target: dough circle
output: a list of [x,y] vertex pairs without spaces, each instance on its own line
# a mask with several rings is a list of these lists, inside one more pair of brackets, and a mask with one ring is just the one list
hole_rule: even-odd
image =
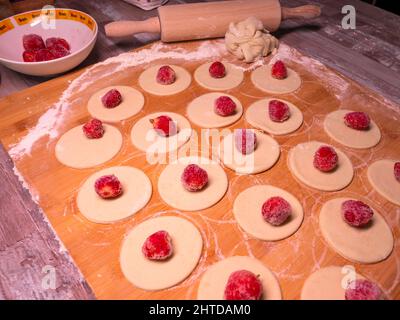
[[157,82],[156,78],[159,68],[163,65],[155,65],[143,71],[139,77],[139,84],[142,89],[151,94],[155,95],[164,96],[176,94],[186,89],[190,86],[191,80],[191,76],[188,71],[183,68],[179,66],[173,65],[168,65],[175,71],[176,77],[176,81],[173,83],[168,85],[164,85]]
[[[91,116],[102,121],[107,122],[113,123],[121,121],[129,118],[135,115],[141,111],[144,105],[144,97],[141,92],[131,87],[127,86],[111,86],[98,91],[90,97],[87,107],[89,112]],[[122,97],[122,101],[117,107],[113,108],[108,108],[104,107],[101,100],[102,96],[106,93],[112,89],[116,89],[120,92]]]
[[310,275],[305,281],[301,291],[301,300],[345,300],[345,293],[348,283],[357,279],[366,279],[357,273],[353,275],[353,279],[350,278],[352,270],[348,270],[346,266],[342,267],[336,266],[328,266],[320,269]]
[[268,111],[268,106],[270,101],[275,99],[266,98],[255,102],[251,105],[250,105],[245,114],[246,121],[254,127],[274,135],[282,135],[294,132],[302,125],[303,121],[303,115],[301,111],[293,104],[287,101],[280,99],[279,100],[287,104],[289,108],[290,112],[290,117],[286,121],[282,122],[275,122],[270,119]]
[[[83,184],[78,193],[77,200],[77,206],[80,212],[90,221],[98,223],[109,223],[119,221],[128,218],[144,207],[150,199],[152,194],[152,186],[150,180],[144,172],[136,168],[128,166],[115,166],[99,171],[90,176]],[[103,199],[95,192],[94,183],[101,176],[114,174],[121,182],[123,189],[122,195],[114,199]]]
[[[166,166],[159,176],[158,185],[158,190],[161,197],[167,204],[176,209],[187,211],[196,211],[208,208],[217,203],[224,195],[228,187],[228,180],[225,172],[218,163],[207,158],[192,156],[190,157],[181,157],[174,162]],[[185,167],[190,164],[196,164],[208,172],[208,184],[201,191],[195,192],[186,191],[181,182],[181,176]]]
[[254,85],[259,89],[265,92],[275,94],[283,94],[292,92],[297,90],[301,85],[301,77],[293,70],[287,67],[287,78],[281,80],[273,78],[271,75],[271,66],[265,65],[254,70],[251,74],[251,80]]
[[[200,232],[192,223],[185,219],[174,216],[164,216],[149,219],[135,226],[126,236],[123,242],[120,255],[120,261],[121,269],[126,278],[135,286],[145,290],[162,290],[173,286],[181,282],[187,278],[196,267],[201,256],[202,250],[203,242]],[[160,230],[164,230],[168,232],[171,238],[173,247],[173,253],[171,257],[163,261],[155,261],[149,260],[142,254],[142,246],[148,236]]]
[[400,182],[395,179],[394,172],[394,164],[397,162],[393,160],[380,160],[371,164],[368,168],[367,175],[370,183],[375,190],[382,196],[391,202],[399,206],[400,206]]
[[236,256],[232,257],[229,257],[214,264],[207,269],[201,278],[198,290],[197,297],[198,300],[224,300],[224,291],[230,275],[234,272],[240,270],[248,270],[259,276],[260,281],[262,282],[263,292],[262,300],[281,300],[281,290],[278,281],[272,272],[259,260],[246,256]]
[[[241,192],[234,201],[233,208],[234,217],[242,229],[254,237],[262,240],[273,241],[284,239],[295,233],[301,225],[303,220],[303,209],[298,199],[288,192],[282,189],[269,185],[256,185],[258,186],[253,186]],[[276,196],[280,196],[290,203],[292,209],[292,213],[289,219],[283,224],[279,226],[274,226],[265,221],[262,215],[262,206],[267,199]]]
[[222,78],[213,78],[209,73],[209,68],[212,63],[213,62],[209,62],[201,65],[195,70],[194,77],[198,84],[207,89],[212,90],[227,90],[232,89],[240,85],[244,78],[243,71],[237,67],[227,62],[223,62],[226,70],[226,75]]
[[293,175],[303,183],[313,188],[325,191],[332,191],[341,190],[351,183],[354,174],[354,170],[350,159],[342,151],[337,148],[335,148],[338,155],[338,167],[331,172],[322,172],[315,168],[313,164],[314,155],[318,148],[323,145],[329,145],[324,143],[316,141],[310,141],[312,142],[301,143],[291,149],[288,155],[288,166]]
[[225,166],[239,174],[256,174],[267,170],[275,164],[279,158],[280,154],[280,147],[277,141],[268,135],[254,129],[257,141],[256,149],[252,153],[245,155],[238,151],[235,145],[234,138],[234,133],[231,133],[224,137],[219,146],[218,151],[218,156]]
[[329,136],[336,141],[346,146],[353,148],[361,149],[370,148],[378,144],[381,138],[381,133],[379,128],[375,122],[371,120],[370,124],[370,128],[367,130],[356,130],[349,127],[345,125],[344,121],[344,117],[348,112],[352,112],[352,110],[342,110],[337,110],[326,115],[324,122],[324,129]]
[[[236,97],[222,93],[218,92],[213,92],[202,95],[196,98],[190,102],[187,108],[187,115],[190,121],[202,128],[218,128],[228,126],[234,123],[239,120],[243,113],[243,108],[241,103]],[[221,96],[228,96],[235,102],[236,106],[236,111],[233,115],[224,117],[219,115],[214,112],[214,101]]]
[[[138,120],[132,128],[131,133],[131,140],[133,145],[140,150],[149,153],[168,153],[176,150],[188,141],[192,133],[192,130],[189,121],[184,117],[176,113],[168,112],[160,112],[156,113],[150,114]],[[150,121],[150,120],[162,115],[166,115],[173,119],[177,125],[178,133],[174,135],[167,137],[162,136],[157,133]]]
[[392,233],[390,228],[387,224],[382,216],[373,208],[374,214],[370,224],[363,228],[358,228],[348,225],[343,219],[341,213],[341,204],[351,198],[335,198],[327,202],[322,206],[319,218],[319,225],[323,236],[330,246],[343,257],[352,261],[363,263],[375,263],[383,260],[389,256],[392,251],[394,242]]
[[78,169],[90,168],[106,162],[113,158],[120,150],[122,145],[123,139],[119,130],[111,125],[103,124],[104,130],[104,134],[102,138],[96,139],[90,139],[85,136],[82,129],[83,125],[78,126],[71,129],[62,135],[55,146],[55,155],[58,161],[67,166]]

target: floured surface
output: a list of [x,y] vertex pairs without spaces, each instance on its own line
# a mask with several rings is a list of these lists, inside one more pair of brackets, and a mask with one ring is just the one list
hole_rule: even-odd
[[[98,298],[133,299],[196,298],[200,277],[209,265],[229,256],[239,255],[254,256],[268,266],[279,280],[284,298],[299,298],[303,282],[312,273],[322,266],[353,264],[338,255],[325,244],[318,226],[318,216],[321,206],[333,194],[316,191],[297,182],[290,174],[286,164],[288,150],[299,143],[314,140],[330,143],[344,150],[354,164],[356,174],[351,184],[337,195],[353,197],[358,195],[369,200],[377,207],[384,207],[381,213],[393,230],[396,240],[399,234],[400,209],[372,190],[366,175],[368,165],[379,159],[400,159],[400,150],[396,142],[399,138],[399,107],[329,70],[316,61],[303,56],[282,43],[276,56],[271,60],[282,59],[302,77],[302,87],[294,93],[280,96],[296,105],[303,112],[304,122],[300,129],[288,135],[276,137],[282,151],[280,159],[269,171],[252,176],[238,176],[230,170],[225,170],[229,178],[229,190],[217,205],[209,209],[193,213],[185,213],[173,210],[160,199],[156,189],[147,206],[129,219],[110,225],[99,225],[88,222],[80,216],[74,204],[78,188],[96,169],[79,170],[66,168],[57,161],[54,154],[55,143],[62,133],[73,127],[81,124],[89,118],[85,103],[94,92],[108,86],[125,85],[139,88],[137,80],[141,72],[152,63],[181,65],[192,74],[199,65],[219,58],[225,54],[224,43],[220,41],[205,41],[175,45],[155,44],[144,49],[114,57],[78,73],[66,76],[21,92],[0,103],[0,139],[16,163],[16,170],[44,211]],[[198,265],[191,276],[177,286],[163,291],[150,293],[136,288],[124,277],[119,265],[119,254],[124,236],[134,226],[150,217],[174,214],[185,218],[194,223],[201,232],[204,240],[204,248]],[[306,214],[301,228],[292,236],[282,241],[268,242],[252,239],[240,229],[233,217],[232,210],[233,201],[240,192],[256,184],[271,184],[289,191],[300,200]],[[129,136],[134,123],[145,115],[163,110],[184,115],[187,104],[195,97],[208,92],[193,81],[190,87],[181,94],[160,99],[144,92],[146,103],[140,114],[115,125],[124,135],[122,150],[105,166],[132,165],[141,169],[148,175],[153,185],[157,185],[158,177],[165,165],[151,165],[147,163],[145,155],[130,144]],[[325,115],[339,108],[348,108],[349,104],[354,109],[367,112],[381,127],[382,139],[377,146],[366,150],[347,149],[329,139],[322,127]],[[397,240],[393,252],[385,261],[371,265],[356,265],[357,270],[366,277],[379,283],[389,298],[400,298],[400,254]],[[244,83],[229,92],[241,101],[245,109],[255,101],[265,98],[266,94],[252,86],[249,72],[245,72]],[[242,117],[232,128],[250,127]],[[240,64],[240,68],[247,69],[262,65],[262,60],[251,65]],[[227,61],[232,61],[231,56],[226,56]],[[199,130],[194,124],[192,129]]]

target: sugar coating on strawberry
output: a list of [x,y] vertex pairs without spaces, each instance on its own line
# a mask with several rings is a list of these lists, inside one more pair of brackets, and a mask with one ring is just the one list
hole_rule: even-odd
[[149,119],[154,128],[158,134],[164,137],[174,136],[177,132],[177,126],[175,122],[171,117],[165,115],[161,115],[153,119]]
[[171,256],[173,252],[172,240],[168,232],[163,230],[160,230],[148,236],[143,244],[142,248],[142,252],[147,259],[152,260],[165,260]]
[[394,175],[397,181],[400,182],[400,162],[396,162],[394,165]]
[[39,62],[52,60],[56,58],[55,57],[53,53],[50,50],[46,49],[42,49],[35,51],[35,62]]
[[110,199],[115,198],[121,195],[123,191],[122,185],[118,178],[114,175],[104,175],[106,176],[102,176],[96,180],[94,185],[96,193],[102,198],[105,199]]
[[24,62],[35,62],[35,51],[29,51],[27,50],[23,52],[23,58]]
[[362,279],[358,279],[349,283],[349,284],[345,292],[345,300],[383,300],[383,295],[381,289],[375,283],[368,280]]
[[63,57],[64,57],[70,54],[69,50],[67,50],[64,46],[57,44],[56,44],[49,48],[49,49],[52,54],[53,54],[55,59],[57,59]]
[[114,108],[118,106],[122,101],[122,96],[120,92],[116,89],[112,89],[110,90],[102,96],[101,100],[104,107],[109,108]]
[[262,207],[262,213],[264,220],[273,225],[278,226],[284,223],[288,219],[292,212],[291,205],[283,198],[278,196],[274,196],[265,201]]
[[185,167],[181,176],[181,182],[185,189],[191,192],[194,192],[202,190],[206,185],[208,182],[208,176],[207,171],[203,169],[199,166],[195,164],[189,164],[189,165]]
[[338,156],[334,148],[329,146],[322,146],[315,152],[314,157],[314,159],[313,164],[315,168],[323,172],[329,172],[333,170],[337,167],[338,163]]
[[367,113],[361,112],[348,112],[344,117],[344,121],[346,125],[347,126],[353,129],[358,130],[366,130],[369,128],[370,124],[370,118]]
[[290,116],[290,110],[288,105],[282,101],[274,99],[270,101],[268,107],[268,111],[270,119],[275,122],[283,122],[287,120]]
[[216,61],[212,63],[209,68],[209,73],[211,77],[216,78],[221,78],[225,77],[226,73],[226,70],[224,64],[219,61]]
[[247,270],[239,270],[234,272],[229,276],[228,281],[225,288],[224,295],[224,300],[258,300],[262,297],[263,289],[262,284],[258,277],[253,273]]
[[28,51],[34,51],[42,49],[45,49],[45,44],[41,36],[40,36],[36,34],[26,34],[28,35],[24,35],[22,40],[24,49]]
[[273,78],[281,80],[287,78],[287,69],[283,61],[279,60],[277,60],[272,66],[271,71],[271,75]]
[[374,213],[372,209],[366,204],[361,201],[357,200],[347,200],[342,203],[341,207],[341,211],[342,217],[346,223],[354,227],[362,227],[366,225],[370,222],[372,218]]
[[224,117],[229,116],[234,114],[236,110],[236,104],[230,97],[226,96],[220,96],[215,100],[214,105],[214,111],[216,114]]
[[175,72],[170,66],[166,65],[161,67],[160,67],[157,73],[156,77],[156,81],[161,84],[164,85],[169,85],[175,82],[176,80],[176,76]]
[[88,122],[84,124],[82,128],[84,133],[87,138],[92,139],[98,139],[104,136],[104,128],[101,120],[96,119],[92,119],[88,121]]
[[70,46],[68,42],[63,38],[53,37],[49,38],[47,38],[45,43],[46,47],[46,48],[50,49],[55,46],[60,46],[67,50],[68,51],[70,50]]
[[249,129],[235,129],[234,132],[234,138],[235,146],[239,152],[240,152],[244,155],[250,154],[254,151],[256,147],[257,141],[256,135],[253,130]]

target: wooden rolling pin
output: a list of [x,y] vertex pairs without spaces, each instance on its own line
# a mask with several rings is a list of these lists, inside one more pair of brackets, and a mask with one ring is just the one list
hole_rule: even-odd
[[116,21],[105,25],[105,32],[108,37],[122,37],[144,32],[157,33],[161,33],[161,41],[168,42],[223,37],[228,29],[229,23],[243,20],[251,16],[253,16],[261,20],[267,30],[272,31],[277,30],[282,20],[294,18],[313,18],[320,15],[320,7],[315,5],[306,5],[294,8],[281,7],[279,0],[233,0],[231,1],[209,2],[163,6],[158,8],[158,17],[150,18],[143,21]]

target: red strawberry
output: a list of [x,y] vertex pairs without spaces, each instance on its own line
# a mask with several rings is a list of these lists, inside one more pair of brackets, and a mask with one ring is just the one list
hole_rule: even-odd
[[176,80],[176,76],[175,72],[170,66],[166,65],[161,67],[160,68],[157,73],[156,80],[159,83],[164,85],[168,85],[174,83]]
[[109,108],[114,108],[118,106],[122,101],[122,97],[121,93],[117,90],[115,89],[111,89],[101,98],[102,104],[103,102],[104,107]]
[[167,231],[161,230],[150,235],[145,241],[142,247],[142,252],[147,259],[152,260],[164,260],[168,258],[172,255],[173,250],[171,238]]
[[123,191],[121,183],[118,178],[114,175],[106,175],[99,178],[95,181],[95,185],[94,185],[96,193],[102,198],[105,199],[115,198],[121,195]]
[[400,182],[400,162],[396,162],[394,165],[394,175],[396,179],[396,180]]
[[52,37],[47,39],[46,40],[46,48],[50,49],[55,46],[61,46],[67,51],[71,50],[70,49],[70,46],[68,42],[64,39],[62,38]]
[[208,182],[208,175],[206,171],[197,165],[195,164],[191,164],[186,167],[185,168],[181,176],[181,181],[186,190],[193,192],[196,191],[202,190]]
[[373,210],[366,204],[361,201],[351,200],[347,200],[342,203],[341,210],[342,216],[345,221],[350,225],[354,227],[360,227],[364,226],[369,223],[373,216]]
[[35,52],[35,62],[47,61],[55,59],[55,57],[53,53],[50,50],[46,49],[41,49],[36,51]]
[[374,283],[368,280],[362,279],[358,279],[349,283],[349,285],[345,292],[345,300],[382,300],[383,296],[382,292],[378,286]]
[[219,96],[215,101],[214,105],[214,109],[215,113],[223,117],[232,115],[234,114],[236,109],[236,105],[235,103],[230,97],[226,96]]
[[239,152],[240,152],[245,155],[252,153],[255,149],[257,142],[256,136],[252,129],[235,129],[234,132],[234,138],[235,146]]
[[45,45],[43,40],[42,37],[36,34],[26,34],[28,35],[24,35],[22,40],[24,49],[28,51],[34,51],[42,49],[45,49]]
[[291,214],[292,210],[291,206],[286,200],[278,196],[269,198],[263,205],[262,208],[262,214],[265,220],[269,223],[273,225],[278,226],[284,223],[288,219]]
[[281,60],[277,60],[273,65],[271,69],[271,76],[276,79],[280,79],[279,80],[287,78],[287,70],[285,65]]
[[35,62],[35,51],[27,51],[27,50],[23,52],[23,58],[24,62]]
[[175,135],[177,132],[177,128],[176,124],[173,120],[173,119],[168,116],[164,115],[161,115],[154,119],[150,119],[151,124],[152,123],[153,127],[157,132],[160,135],[166,137]]
[[222,78],[226,75],[226,71],[225,67],[221,62],[217,61],[215,62],[214,62],[210,65],[209,70],[210,76],[214,78]]
[[315,153],[314,158],[314,162],[313,160],[314,167],[323,172],[328,172],[333,170],[337,167],[338,163],[338,156],[334,148],[333,148],[329,146],[321,146]]
[[261,298],[263,289],[262,284],[258,277],[250,271],[246,270],[239,270],[234,272],[229,276],[227,284],[225,288],[224,295],[225,300],[258,300]]
[[98,139],[104,136],[104,128],[101,121],[97,119],[91,119],[82,127],[83,131],[87,138],[92,139]]
[[369,115],[363,112],[349,112],[351,113],[347,113],[344,117],[344,121],[347,126],[353,129],[358,130],[366,130],[369,128],[370,124],[370,120]]
[[283,122],[287,120],[290,116],[290,110],[287,104],[279,100],[270,100],[268,108],[269,116],[272,121],[277,122]]

